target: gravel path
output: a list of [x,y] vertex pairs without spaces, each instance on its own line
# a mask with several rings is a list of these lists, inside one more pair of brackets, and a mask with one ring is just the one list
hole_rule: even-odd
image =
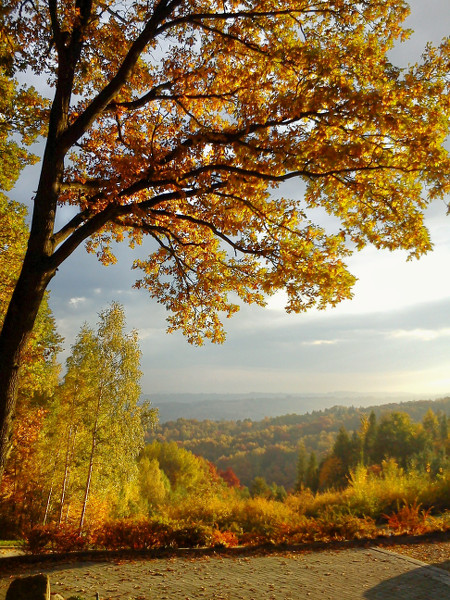
[[[419,562],[414,558],[381,548],[355,548],[343,550],[329,550],[317,552],[294,552],[256,556],[231,556],[215,555],[191,558],[185,557],[113,560],[107,561],[72,561],[19,565],[6,572],[0,568],[0,600],[4,600],[9,583],[14,576],[43,572],[50,575],[52,592],[60,593],[65,598],[75,595],[94,600],[97,591],[101,600],[314,600],[318,599],[341,600],[442,600],[450,597],[450,573]],[[449,542],[445,542],[440,549],[445,552],[444,559],[448,561]]]

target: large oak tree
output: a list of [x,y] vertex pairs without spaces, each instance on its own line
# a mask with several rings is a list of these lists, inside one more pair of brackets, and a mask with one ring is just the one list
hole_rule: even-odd
[[[415,257],[431,248],[422,213],[430,199],[443,193],[450,164],[442,144],[447,134],[448,92],[445,76],[448,46],[428,50],[422,64],[401,72],[386,57],[396,40],[405,34],[400,26],[409,9],[403,0],[32,0],[5,0],[0,13],[3,39],[12,40],[14,51],[12,69],[26,69],[47,78],[54,93],[47,119],[46,142],[34,204],[28,248],[0,337],[0,470],[7,453],[21,350],[31,330],[46,287],[64,261],[83,242],[105,262],[112,260],[110,243],[126,236],[134,246],[148,235],[156,246],[150,257],[134,262],[143,274],[138,284],[170,310],[169,329],[181,329],[192,343],[224,339],[219,316],[228,316],[237,310],[235,299],[264,304],[264,295],[285,289],[288,312],[332,305],[351,295],[352,278],[343,262],[351,250],[371,243],[380,248],[405,248]],[[338,225],[329,233],[311,220],[317,206],[336,218]],[[303,182],[294,198],[285,198],[279,185],[294,178]],[[56,214],[62,205],[70,205],[73,217],[56,229]]]

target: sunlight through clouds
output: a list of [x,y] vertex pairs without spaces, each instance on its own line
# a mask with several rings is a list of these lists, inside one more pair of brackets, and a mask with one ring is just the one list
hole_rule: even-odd
[[450,337],[450,328],[445,328],[436,330],[424,329],[402,330],[391,332],[388,337],[395,338],[404,338],[417,340],[424,341],[432,341],[444,337]]
[[313,346],[330,345],[334,345],[338,343],[340,341],[335,339],[333,340],[319,339],[321,340],[307,341],[302,342],[302,345],[307,346]]

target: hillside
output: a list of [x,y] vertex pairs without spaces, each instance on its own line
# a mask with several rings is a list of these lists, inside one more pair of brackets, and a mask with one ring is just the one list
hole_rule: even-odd
[[438,400],[428,400],[393,403],[363,407],[351,407],[337,406],[304,414],[290,414],[253,421],[249,419],[216,421],[212,420],[179,419],[159,424],[153,433],[148,434],[148,440],[174,441],[188,450],[213,462],[219,469],[224,470],[231,467],[244,485],[248,485],[255,477],[262,476],[268,481],[291,489],[295,483],[299,444],[302,440],[308,453],[314,452],[319,460],[329,452],[340,429],[345,428],[350,434],[360,427],[362,417],[368,415],[373,411],[378,419],[386,414],[397,411],[408,414],[413,422],[420,422],[430,408],[437,414],[443,413],[450,416],[450,397]]
[[335,406],[350,406],[367,407],[410,401],[421,400],[421,397],[410,394],[397,394],[379,393],[363,394],[351,392],[335,392],[323,394],[270,394],[258,393],[236,394],[195,394],[191,393],[175,394],[164,393],[144,394],[142,398],[152,403],[159,411],[159,423],[175,420],[179,418],[216,421],[229,420],[236,421],[246,419],[257,421],[265,418],[295,413],[300,415],[313,411],[323,410]]

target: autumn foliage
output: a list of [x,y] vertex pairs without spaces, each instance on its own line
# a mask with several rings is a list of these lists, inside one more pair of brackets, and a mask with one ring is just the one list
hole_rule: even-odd
[[[389,59],[389,50],[409,33],[401,26],[409,10],[404,0],[275,0],[222,1],[210,0],[130,0],[114,4],[89,0],[9,0],[0,13],[0,111],[6,123],[0,134],[1,189],[9,189],[23,166],[34,160],[23,147],[41,132],[46,138],[39,179],[29,190],[34,202],[30,231],[25,233],[22,208],[1,198],[1,211],[6,214],[1,261],[5,276],[0,293],[2,327],[0,341],[0,477],[7,470],[4,504],[9,511],[20,496],[26,509],[14,521],[34,546],[62,548],[92,543],[80,535],[85,521],[103,531],[96,544],[113,545],[128,534],[127,544],[192,544],[275,541],[358,536],[372,528],[386,510],[401,522],[413,515],[419,502],[427,512],[436,499],[445,510],[448,473],[404,472],[405,455],[384,460],[367,436],[358,465],[347,461],[350,443],[343,431],[321,482],[315,454],[309,454],[307,487],[314,490],[332,478],[332,466],[339,466],[339,490],[316,495],[304,488],[282,500],[283,490],[257,482],[249,499],[235,482],[230,488],[207,463],[169,444],[148,445],[135,460],[143,438],[122,445],[127,477],[126,494],[105,509],[101,477],[114,489],[115,466],[103,452],[108,427],[122,443],[124,418],[112,424],[103,385],[89,380],[93,368],[70,372],[57,402],[69,415],[88,388],[97,390],[79,404],[87,409],[53,435],[65,457],[45,463],[42,439],[44,412],[38,401],[55,372],[51,359],[58,343],[45,304],[45,289],[68,257],[83,243],[106,264],[114,261],[113,244],[126,239],[132,247],[145,246],[147,255],[135,259],[133,266],[139,272],[136,284],[169,310],[169,331],[181,330],[192,344],[224,341],[223,319],[236,313],[239,301],[264,305],[267,296],[283,289],[288,312],[327,307],[349,297],[354,280],[345,263],[351,252],[372,243],[377,248],[404,249],[413,258],[432,248],[422,215],[429,203],[449,190],[450,161],[444,144],[449,132],[449,41],[425,49],[421,62],[400,71]],[[48,107],[32,88],[20,88],[13,76],[24,69],[48,81],[52,96]],[[28,401],[18,408],[28,432],[17,426],[14,448],[13,425],[19,381],[31,385]],[[134,519],[129,528],[106,524],[107,511]],[[388,440],[393,427],[408,433],[408,424],[401,419],[379,428]],[[51,506],[53,474],[62,483],[58,506]],[[96,457],[104,457],[96,488],[91,486]],[[76,452],[89,456],[87,473],[82,478]],[[30,465],[20,483],[13,477],[16,464]],[[127,417],[139,419],[136,389]],[[176,525],[156,526],[161,510]],[[370,470],[365,461],[369,455],[377,461],[378,474]],[[338,507],[333,513],[323,508],[333,497]],[[84,515],[88,498],[98,514]],[[16,243],[17,232],[29,239],[26,247]],[[47,476],[43,485],[39,467],[45,464]],[[85,329],[85,338],[95,347],[94,336]],[[18,363],[22,368],[22,380],[16,378]],[[73,513],[81,520],[75,532]],[[41,337],[37,333],[41,309]],[[67,501],[67,481],[72,501]]]
[[[36,190],[28,249],[0,336],[0,471],[5,467],[16,393],[15,365],[20,362],[46,288],[62,263],[83,243],[106,264],[114,260],[112,243],[127,238],[133,248],[148,240],[148,258],[136,258],[133,266],[141,272],[136,284],[169,309],[169,332],[179,328],[193,344],[225,340],[221,320],[239,310],[237,301],[264,304],[266,296],[284,289],[288,312],[332,305],[350,296],[354,279],[344,263],[350,252],[371,242],[378,248],[405,248],[411,256],[419,256],[432,247],[422,219],[425,206],[448,189],[449,158],[443,144],[448,134],[448,40],[438,48],[427,47],[422,62],[401,72],[387,57],[394,43],[408,35],[401,25],[409,10],[404,0],[367,1],[335,0],[251,0],[245,3],[196,0],[133,0],[113,6],[92,0],[36,0],[31,3],[11,0],[1,13],[2,39],[9,40],[14,51],[7,65],[7,77],[24,68],[48,80],[53,94],[48,111],[29,89],[24,100],[32,123],[44,123],[47,139]],[[317,208],[323,210],[336,225],[328,229],[316,221]],[[56,220],[63,205],[72,207],[66,223]],[[22,118],[10,135],[26,127],[27,120]],[[296,190],[284,184],[296,180]]]

